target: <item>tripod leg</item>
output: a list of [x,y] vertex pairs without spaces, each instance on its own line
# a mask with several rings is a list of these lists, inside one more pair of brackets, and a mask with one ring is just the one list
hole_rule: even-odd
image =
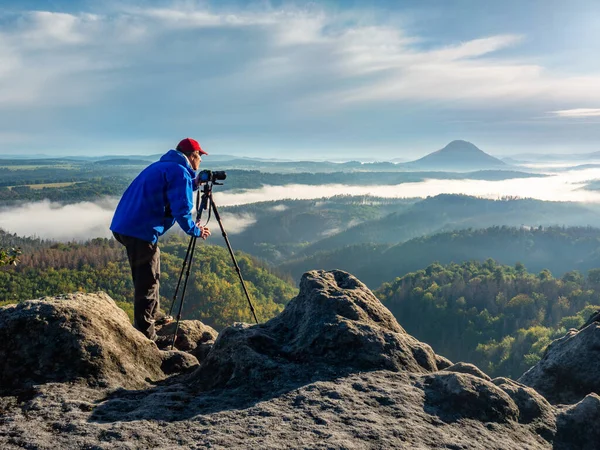
[[220,227],[223,237],[225,241],[234,265],[236,271],[238,275],[243,288],[244,292],[249,304],[251,312],[257,325],[259,323],[257,317],[254,307],[251,300],[244,280],[240,269],[231,246],[226,232],[222,223],[220,215],[212,197],[212,192],[209,194],[211,207],[214,214]]
[[177,335],[180,323],[183,305],[188,282],[193,260],[196,245],[197,237],[193,236],[190,243],[191,249],[189,256],[189,263],[188,263],[182,290],[181,300],[179,306],[178,312],[175,329],[171,346],[171,350],[173,350]]
[[179,277],[176,287],[171,306],[170,307],[168,316],[171,316],[178,294],[182,279],[187,264],[189,259],[190,254],[190,250],[191,250],[194,237],[191,237],[188,246]]

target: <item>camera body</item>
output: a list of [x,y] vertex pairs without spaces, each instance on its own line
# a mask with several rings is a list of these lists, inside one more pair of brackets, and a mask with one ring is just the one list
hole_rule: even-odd
[[203,170],[197,174],[197,179],[199,183],[204,183],[208,182],[215,183],[219,181],[225,180],[227,175],[225,171],[219,171]]

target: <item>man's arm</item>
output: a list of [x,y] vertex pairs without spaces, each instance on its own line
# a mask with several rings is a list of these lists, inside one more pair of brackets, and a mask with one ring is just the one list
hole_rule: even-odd
[[168,177],[167,195],[171,209],[171,213],[185,233],[192,236],[202,237],[202,230],[197,226],[192,217],[193,201],[193,180],[189,174],[183,169],[169,172]]

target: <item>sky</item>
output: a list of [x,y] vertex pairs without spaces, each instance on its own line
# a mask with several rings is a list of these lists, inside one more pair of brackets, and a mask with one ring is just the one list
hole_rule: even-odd
[[109,154],[156,154],[174,147],[181,137],[195,137],[209,153],[274,158],[398,158],[411,159],[439,149],[455,138],[471,141],[484,151],[500,156],[522,153],[578,153],[600,151],[600,15],[599,0],[514,0],[492,1],[445,0],[284,2],[280,1],[124,1],[0,0],[0,154],[92,155]]

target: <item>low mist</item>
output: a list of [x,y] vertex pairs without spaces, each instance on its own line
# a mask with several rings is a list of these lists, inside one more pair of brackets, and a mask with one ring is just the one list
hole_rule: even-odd
[[94,237],[108,237],[112,235],[109,228],[118,199],[105,199],[97,203],[85,202],[66,205],[44,201],[25,204],[16,208],[0,209],[0,229],[23,236],[31,236],[60,241],[85,240]]
[[[582,188],[591,180],[600,179],[600,169],[587,169],[566,172],[542,178],[526,178],[496,181],[468,180],[428,180],[391,186],[354,186],[338,184],[313,186],[305,185],[265,186],[259,189],[237,192],[220,192],[215,189],[214,196],[218,206],[233,206],[257,202],[290,199],[313,199],[343,194],[356,195],[369,195],[393,198],[427,197],[445,193],[470,195],[494,199],[508,196],[528,198],[550,201],[567,201],[600,203],[600,191],[589,191]],[[23,236],[34,236],[62,241],[83,240],[94,237],[111,237],[109,227],[118,199],[112,198],[93,203],[88,202],[66,205],[42,201],[11,208],[0,209],[0,229]],[[256,218],[250,214],[232,214],[224,211],[222,215],[226,231],[231,234],[239,233],[256,222]],[[219,226],[213,218],[210,225],[214,236]],[[285,210],[281,205],[272,208],[276,210]]]
[[215,192],[214,196],[218,205],[231,206],[264,201],[274,201],[288,199],[313,199],[343,194],[354,195],[369,195],[392,198],[406,198],[435,196],[441,194],[462,194],[494,199],[506,196],[532,198],[548,201],[600,202],[600,192],[590,191],[582,189],[589,181],[600,178],[600,168],[570,171],[539,178],[520,178],[498,181],[429,179],[421,182],[405,183],[397,185],[367,186],[356,186],[336,184],[312,186],[308,185],[266,186],[259,189],[242,192]]

